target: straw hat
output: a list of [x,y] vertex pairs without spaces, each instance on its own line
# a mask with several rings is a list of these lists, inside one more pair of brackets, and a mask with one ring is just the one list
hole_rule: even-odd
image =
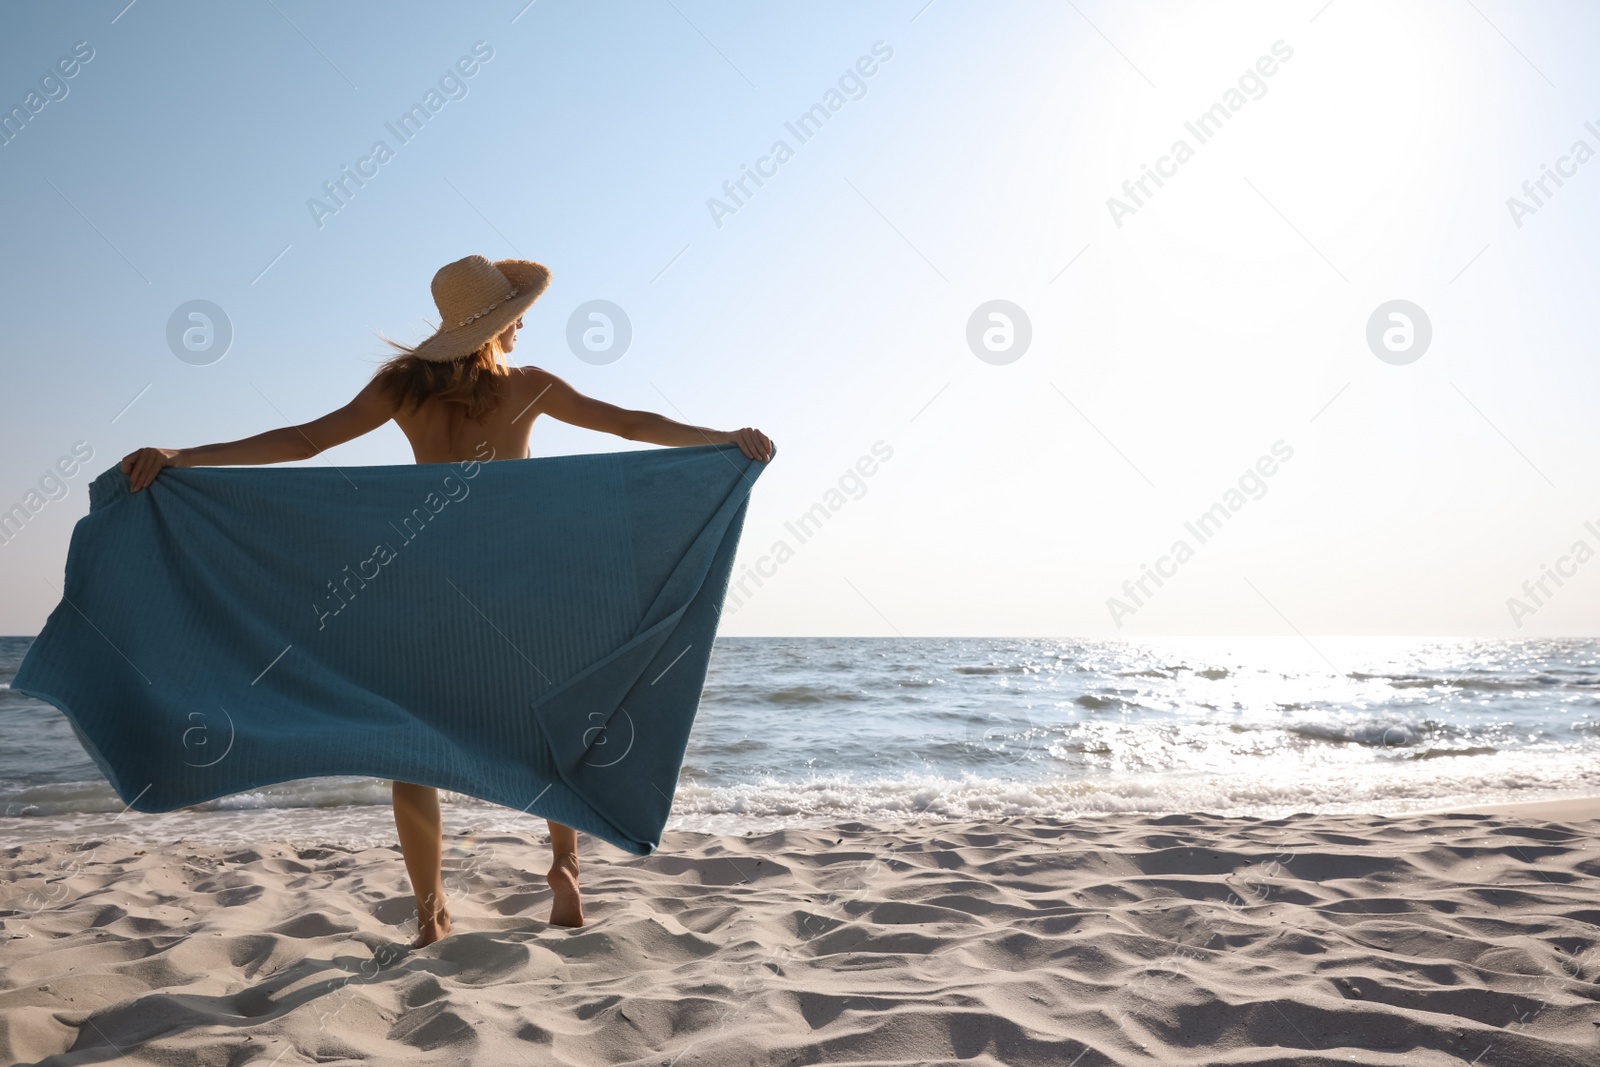
[[441,326],[434,334],[415,347],[414,354],[424,360],[446,362],[472,354],[515,321],[529,308],[550,283],[547,267],[529,260],[500,260],[492,263],[480,255],[471,255],[442,267],[432,279],[432,293],[441,317]]

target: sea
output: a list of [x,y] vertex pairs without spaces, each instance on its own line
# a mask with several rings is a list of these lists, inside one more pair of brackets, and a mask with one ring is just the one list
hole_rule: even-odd
[[[1094,640],[1043,638],[718,638],[667,828],[735,835],[798,826],[984,820],[1020,816],[1070,820],[1120,813],[1202,812],[1272,818],[1299,812],[1399,813],[1600,794],[1600,641],[1273,636]],[[9,689],[31,638],[0,638],[0,847],[36,840],[283,840],[364,846],[394,841],[387,782],[360,778],[309,778],[158,816],[125,810],[57,709]],[[544,831],[538,818],[463,796],[444,795],[446,832]]]

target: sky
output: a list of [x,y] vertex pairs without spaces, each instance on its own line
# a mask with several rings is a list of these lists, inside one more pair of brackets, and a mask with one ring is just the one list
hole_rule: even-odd
[[[762,427],[780,450],[752,496],[721,632],[731,635],[925,635],[1392,634],[1530,637],[1600,633],[1600,508],[1594,327],[1600,152],[1600,8],[1572,2],[1320,0],[1199,4],[1091,0],[762,4],[546,0],[459,4],[98,1],[8,4],[0,16],[0,198],[3,202],[0,507],[26,513],[0,529],[0,633],[35,634],[55,603],[72,526],[87,510],[87,483],[136,447],[207,444],[313,418],[346,403],[385,355],[382,336],[417,342],[436,320],[428,286],[437,267],[471,253],[542,261],[554,280],[525,318],[514,361],[546,367],[589,395],[715,428]],[[574,349],[568,323],[599,299],[621,308],[633,335],[621,354]],[[531,438],[535,457],[649,447],[542,421]],[[405,438],[391,425],[308,463],[408,463]],[[390,128],[419,103],[427,119],[402,139]]]

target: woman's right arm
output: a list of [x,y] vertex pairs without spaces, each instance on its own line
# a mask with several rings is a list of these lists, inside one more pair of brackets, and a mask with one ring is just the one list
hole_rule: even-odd
[[146,447],[129,454],[122,460],[121,469],[129,478],[131,492],[136,492],[148,486],[164,467],[181,467],[267,464],[307,459],[379,427],[394,414],[394,405],[377,381],[372,381],[346,405],[319,418],[303,424],[275,429],[234,441],[177,449]]
[[706,444],[736,443],[747,458],[767,461],[771,459],[771,440],[757,428],[747,427],[734,431],[721,431],[679,422],[652,412],[622,408],[584,395],[557,376],[536,368],[522,368],[537,395],[532,404],[539,411],[566,423],[619,436],[626,439],[673,447]]

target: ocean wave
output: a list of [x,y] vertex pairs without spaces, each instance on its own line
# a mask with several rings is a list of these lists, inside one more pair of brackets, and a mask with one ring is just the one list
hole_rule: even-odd
[[1574,722],[1568,724],[1568,728],[1576,733],[1585,734],[1600,734],[1600,721],[1590,720],[1586,721]]
[[861,701],[867,699],[863,694],[829,687],[817,687],[801,685],[775,690],[770,690],[762,694],[762,699],[771,704],[811,704],[830,703],[838,701]]
[[1362,811],[1389,815],[1419,809],[1510,801],[1538,796],[1600,793],[1600,754],[1592,753],[1568,763],[1522,754],[1455,754],[1463,759],[1414,762],[1355,773],[1277,774],[1185,775],[1155,774],[1087,777],[1069,781],[1002,781],[974,778],[909,777],[866,782],[832,776],[799,783],[767,780],[732,786],[681,785],[674,806],[673,824],[686,828],[753,826],[800,822],[823,824],[842,821],[891,822],[907,818],[971,819],[1026,815],[1069,818],[1081,815],[1120,812],[1159,815],[1188,812],[1271,818],[1307,811]]
[[[842,775],[821,775],[799,781],[766,776],[733,785],[680,781],[668,828],[720,833],[762,832],[774,828],[859,822],[889,824],[927,819],[953,821],[1025,816],[1066,819],[1112,813],[1159,815],[1201,812],[1234,817],[1277,818],[1300,812],[1360,812],[1388,814],[1553,797],[1600,794],[1600,752],[1584,752],[1553,760],[1548,753],[1426,750],[1412,759],[1363,768],[1317,769],[1254,767],[1240,772],[1107,774],[1035,781],[917,774],[866,780]],[[125,813],[116,800],[97,808],[81,804],[52,812],[41,802],[31,813],[36,819],[12,818],[5,827],[7,837],[68,836],[63,827],[97,827],[126,838],[174,837],[174,826],[195,839],[250,837],[262,840],[393,842],[387,783],[379,780],[310,781],[168,814]],[[448,832],[459,834],[501,829],[542,832],[542,821],[528,814],[445,792],[444,816]],[[316,794],[316,803],[285,794],[309,785]],[[351,804],[327,805],[341,789]]]
[[1287,724],[1283,728],[1289,735],[1314,742],[1353,744],[1376,747],[1405,747],[1413,745],[1427,737],[1434,737],[1446,731],[1439,723],[1412,723],[1383,720],[1364,719],[1346,721],[1302,722]]
[[872,699],[860,691],[831,686],[817,686],[801,684],[778,688],[753,685],[709,685],[705,687],[702,699],[708,702],[737,704],[749,701],[780,705],[805,704],[855,703]]
[[[331,777],[299,780],[252,791],[235,794],[182,810],[198,812],[241,811],[308,808],[331,809],[390,804],[390,785],[387,780]],[[0,794],[0,817],[34,817],[67,814],[121,813],[128,809],[107,782],[101,781],[77,781],[33,786]]]
[[1490,746],[1472,746],[1456,749],[1440,749],[1430,748],[1419,752],[1407,753],[1405,758],[1413,760],[1425,760],[1450,757],[1463,757],[1493,755],[1501,750]]
[[1401,674],[1370,674],[1357,671],[1345,675],[1352,680],[1382,682],[1396,689],[1423,689],[1446,688],[1495,692],[1512,692],[1533,689],[1573,686],[1592,686],[1600,684],[1600,680],[1586,673],[1564,678],[1545,672],[1528,675],[1499,676],[1491,678],[1458,676],[1447,677]]
[[1141,708],[1137,702],[1114,696],[1098,696],[1094,694],[1081,694],[1071,702],[1081,707],[1092,710],[1133,710]]

